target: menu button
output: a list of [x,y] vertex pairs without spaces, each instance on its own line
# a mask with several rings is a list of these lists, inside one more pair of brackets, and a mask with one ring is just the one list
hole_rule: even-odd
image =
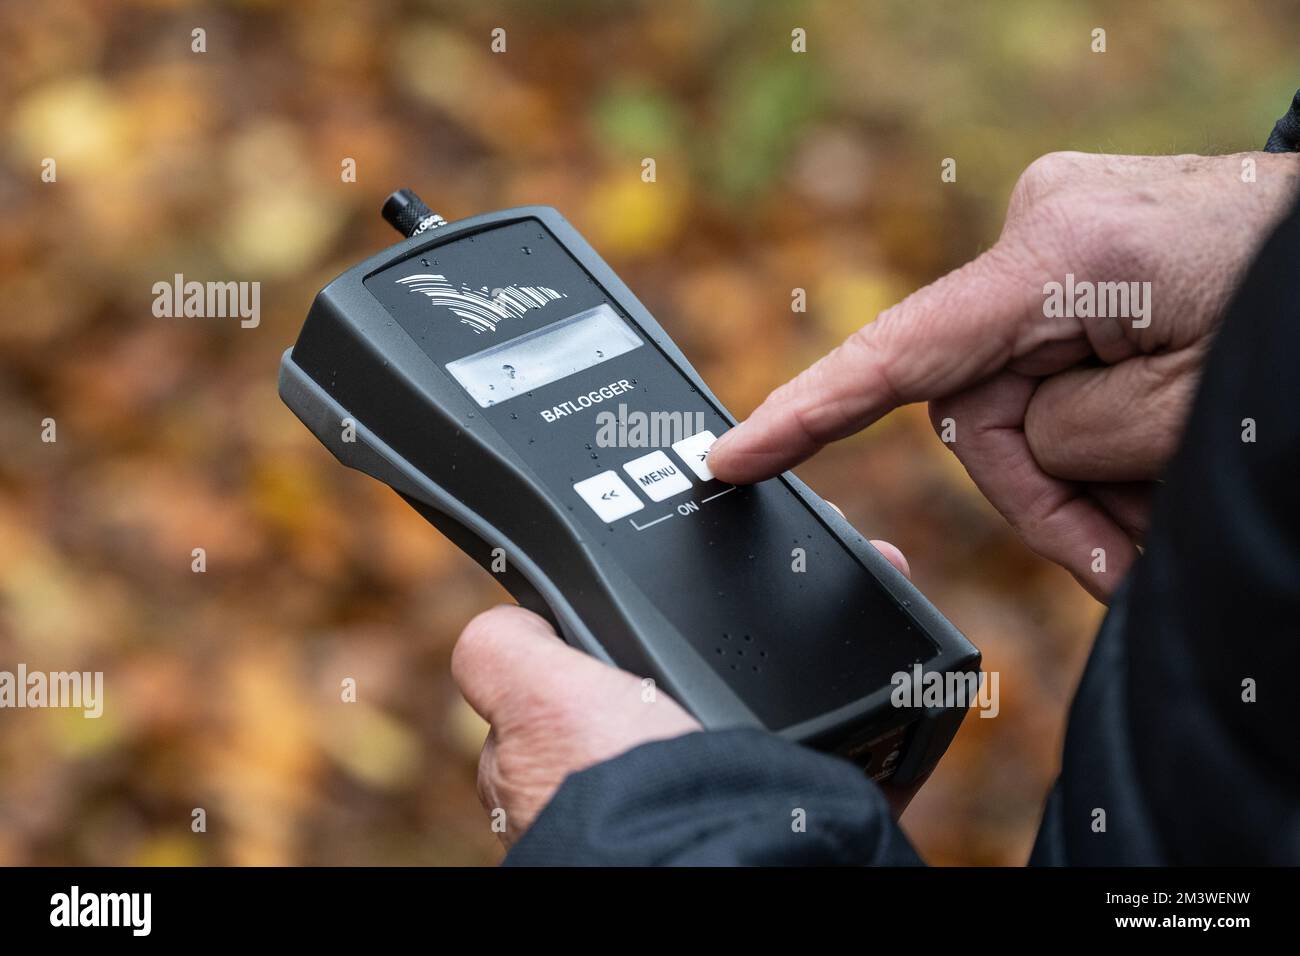
[[663,451],[656,451],[627,463],[623,466],[624,470],[638,487],[653,501],[659,502],[690,489],[691,481],[668,457]]

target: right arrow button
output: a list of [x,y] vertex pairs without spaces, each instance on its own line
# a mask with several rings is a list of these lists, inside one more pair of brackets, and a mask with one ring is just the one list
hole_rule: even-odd
[[714,478],[708,466],[707,459],[708,451],[716,439],[712,432],[707,430],[675,443],[671,446],[673,450],[701,481],[708,481]]

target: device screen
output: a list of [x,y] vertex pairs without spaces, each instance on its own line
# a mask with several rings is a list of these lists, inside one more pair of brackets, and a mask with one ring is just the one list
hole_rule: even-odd
[[642,344],[640,337],[606,303],[597,306],[447,364],[447,370],[483,408],[552,383],[629,352]]

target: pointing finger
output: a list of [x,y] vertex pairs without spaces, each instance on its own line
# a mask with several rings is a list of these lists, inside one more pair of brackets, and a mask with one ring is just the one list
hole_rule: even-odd
[[[826,444],[861,430],[900,404],[936,398],[957,392],[995,373],[1025,344],[1018,341],[1026,317],[1041,307],[1040,289],[1017,274],[1016,254],[1003,243],[888,310],[790,382],[775,390],[746,421],[722,436],[710,450],[710,468],[722,480],[741,484],[771,477],[809,457]],[[1050,337],[1050,327],[1039,322],[1037,336]]]

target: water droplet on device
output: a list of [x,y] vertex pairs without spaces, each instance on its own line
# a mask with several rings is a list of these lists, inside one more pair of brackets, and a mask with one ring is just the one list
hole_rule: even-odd
[[531,247],[527,246],[523,246],[522,251],[527,255],[531,255],[532,251]]

